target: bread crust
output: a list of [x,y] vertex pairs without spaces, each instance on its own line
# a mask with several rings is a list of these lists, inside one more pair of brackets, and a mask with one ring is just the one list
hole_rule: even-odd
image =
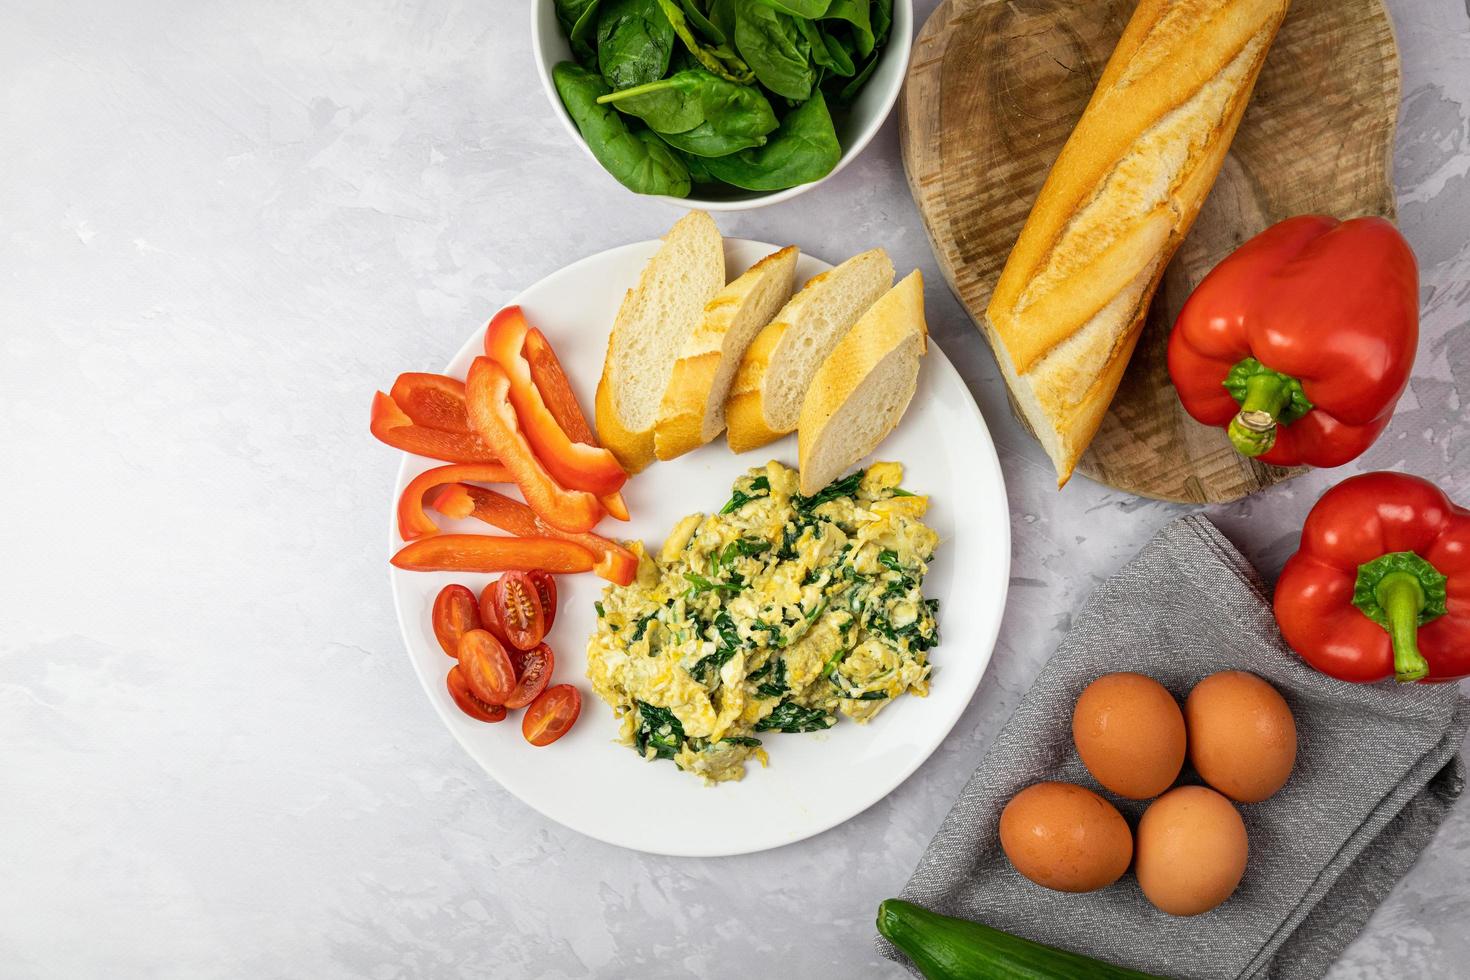
[[[1052,168],[992,294],[985,325],[1015,399],[1046,448],[1064,485],[1104,418],[1141,331],[1148,306],[1167,263],[1187,233],[1215,179],[1285,11],[1288,0],[1141,0],[1075,129]],[[1068,388],[1058,382],[1074,373],[1077,385]]]

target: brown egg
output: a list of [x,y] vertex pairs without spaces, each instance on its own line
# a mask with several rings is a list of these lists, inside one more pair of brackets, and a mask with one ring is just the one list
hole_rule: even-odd
[[1186,786],[1169,791],[1149,806],[1138,823],[1135,875],[1146,897],[1160,910],[1175,916],[1194,916],[1218,906],[1232,894],[1243,876],[1248,852],[1247,834],[1242,819],[1228,799],[1206,787]]
[[1079,697],[1072,718],[1073,739],[1082,762],[1100,784],[1118,795],[1133,799],[1151,799],[1168,789],[1178,776],[1186,754],[1186,731],[1184,718],[1172,695],[1155,680],[1138,673],[1105,674],[1088,685]]
[[1128,825],[1115,807],[1099,795],[1078,785],[1056,782],[1044,782],[1030,786],[1014,796],[1002,812],[999,829],[1002,848],[1016,871],[1039,885],[1063,892],[1085,892],[1101,888],[1117,880],[1127,869],[1132,857],[1133,843]]
[[1282,696],[1268,683],[1252,673],[1229,670],[1206,677],[1193,688],[1186,701],[1185,712],[1191,763],[1206,783],[1238,802],[1255,803],[1270,797],[1286,783],[1293,768],[1297,749],[1296,729],[1291,711]]

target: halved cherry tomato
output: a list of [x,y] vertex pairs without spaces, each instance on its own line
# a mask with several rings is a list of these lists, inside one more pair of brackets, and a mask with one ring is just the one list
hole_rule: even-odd
[[559,573],[591,572],[595,561],[593,554],[581,546],[565,540],[541,537],[501,537],[471,534],[434,534],[405,544],[389,561],[396,567],[411,571],[446,571],[490,573],[511,570],[529,571],[537,568]]
[[482,628],[478,604],[474,592],[462,585],[452,584],[444,587],[436,597],[433,605],[431,619],[434,634],[447,655],[455,658],[458,654],[459,642],[464,633]]
[[498,463],[484,464],[456,464],[433,467],[415,476],[405,488],[398,502],[397,515],[399,534],[406,542],[437,533],[439,528],[423,509],[424,497],[428,491],[442,485],[466,481],[501,483],[511,482],[511,473]]
[[467,433],[471,431],[465,403],[465,390],[463,382],[443,375],[413,372],[399,374],[389,393],[392,400],[414,424],[442,431]]
[[545,631],[549,634],[553,625],[557,610],[557,586],[553,575],[541,569],[529,571],[528,575],[535,586],[541,601],[545,622]]
[[499,580],[495,579],[488,583],[481,592],[478,601],[479,612],[482,626],[498,638],[506,647],[512,658],[514,664],[515,658],[514,648],[510,643],[503,625],[500,621],[495,599],[495,594]]
[[513,666],[505,649],[497,638],[481,628],[465,633],[461,638],[458,649],[458,660],[469,689],[480,700],[492,705],[501,705],[516,686],[516,678]]
[[414,454],[455,463],[496,463],[496,454],[480,435],[474,432],[447,431],[417,424],[386,393],[375,392],[370,419],[370,431],[379,440],[390,446]]
[[[592,432],[557,356],[540,330],[532,327],[525,336],[523,353],[530,366],[532,379],[548,409],[557,423],[572,441],[594,446],[601,446]],[[630,516],[621,494],[616,492],[602,497],[601,501],[608,514],[618,521],[628,521]]]
[[566,531],[581,532],[590,530],[605,512],[596,496],[588,492],[568,489],[559,484],[533,452],[509,399],[510,378],[498,363],[487,357],[476,357],[471,365],[466,383],[469,418],[474,429],[487,443],[511,472],[524,498],[536,513],[549,523]]
[[525,504],[488,488],[458,483],[440,487],[427,498],[430,507],[452,518],[473,517],[516,535],[528,537],[555,537],[573,542],[592,551],[596,559],[593,571],[605,579],[620,585],[630,585],[637,573],[638,559],[631,551],[593,532],[565,532],[542,520]]
[[505,707],[510,708],[521,708],[532,702],[546,687],[554,671],[555,659],[551,648],[543,643],[528,651],[521,651],[519,662],[514,664],[517,675],[517,684],[515,689],[505,700]]
[[546,632],[544,612],[538,590],[526,571],[509,571],[500,577],[493,595],[493,602],[498,620],[511,644],[522,650],[530,650],[542,642]]
[[458,707],[467,715],[483,722],[494,723],[504,720],[507,714],[506,708],[499,705],[493,705],[481,700],[470,691],[464,674],[460,666],[456,665],[450,668],[446,678],[447,689]]
[[548,745],[560,738],[569,730],[578,718],[581,708],[581,697],[577,689],[569,684],[559,684],[546,689],[530,704],[523,718],[522,726],[523,734],[527,741],[536,746]]
[[530,327],[520,306],[510,306],[499,311],[489,323],[484,336],[484,353],[503,368],[509,380],[509,398],[526,438],[537,458],[561,486],[603,495],[615,493],[626,482],[627,474],[610,451],[585,442],[574,441],[554,416],[534,381],[529,362],[524,352],[525,342]]

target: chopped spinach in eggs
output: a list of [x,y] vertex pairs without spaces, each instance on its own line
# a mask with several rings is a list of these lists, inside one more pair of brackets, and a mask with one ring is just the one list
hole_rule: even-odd
[[926,652],[937,643],[936,601],[923,598],[922,583],[938,538],[922,521],[928,500],[901,490],[902,466],[881,462],[836,481],[810,498],[798,494],[798,473],[774,461],[737,479],[730,500],[714,515],[691,514],[677,524],[655,558],[637,546],[641,564],[634,584],[606,588],[588,650],[588,676],[596,693],[613,707],[620,720],[620,739],[648,760],[665,759],[709,782],[741,779],[747,758],[768,762],[763,740],[775,734],[828,729],[842,714],[864,723],[906,691],[926,696],[930,669]]

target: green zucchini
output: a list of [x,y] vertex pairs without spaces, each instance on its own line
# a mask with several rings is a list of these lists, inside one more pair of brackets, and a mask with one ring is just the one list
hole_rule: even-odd
[[1160,980],[1152,975],[1112,965],[1074,953],[1022,939],[981,924],[938,914],[898,898],[881,902],[877,918],[877,930],[910,958],[927,980],[987,980],[992,977],[1013,980]]

